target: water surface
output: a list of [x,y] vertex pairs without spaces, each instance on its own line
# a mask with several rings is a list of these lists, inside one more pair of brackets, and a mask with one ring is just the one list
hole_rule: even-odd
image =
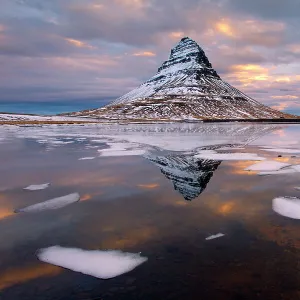
[[[0,299],[222,299],[300,299],[299,280],[299,220],[284,217],[272,211],[272,199],[279,196],[289,196],[300,197],[300,192],[293,188],[300,185],[299,174],[263,176],[243,170],[255,162],[243,161],[194,160],[194,155],[202,149],[218,149],[222,147],[234,147],[234,150],[220,150],[220,152],[257,153],[267,159],[300,165],[300,157],[294,154],[264,151],[263,146],[300,149],[300,126],[296,125],[234,124],[168,124],[162,125],[107,125],[16,127],[3,125],[0,129]],[[148,261],[130,272],[109,280],[103,280],[41,262],[37,259],[36,250],[54,245],[92,250],[114,249],[135,253],[148,257]],[[58,210],[40,212],[33,214],[16,214],[15,210],[53,198],[69,194],[77,191],[81,196],[81,201]],[[38,191],[24,191],[27,185],[51,182],[50,188]],[[114,149],[116,143],[123,145],[134,155],[126,156]],[[222,238],[206,241],[207,237],[219,233],[226,234]],[[78,160],[84,157],[96,157],[92,160]]]

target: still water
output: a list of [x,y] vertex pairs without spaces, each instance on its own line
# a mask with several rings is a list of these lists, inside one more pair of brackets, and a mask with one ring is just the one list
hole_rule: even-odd
[[[209,152],[226,153],[251,153],[267,160],[295,165],[300,165],[300,125],[234,124],[217,125],[185,124],[156,125],[85,125],[24,127],[2,126],[0,132],[0,299],[82,299],[150,299],[300,299],[300,233],[300,221],[276,213],[272,208],[273,199],[281,196],[300,197],[300,172],[260,176],[256,172],[244,170],[259,161],[237,160],[221,160],[209,157],[200,159],[194,156],[204,151],[208,156]],[[120,250],[124,252],[139,253],[148,260],[133,270],[111,279],[104,280],[40,261],[37,257],[38,250],[56,245],[87,250]],[[14,213],[21,208],[75,192],[80,194],[80,201],[56,210],[44,210],[34,213]],[[31,184],[51,183],[49,187],[42,190],[29,191],[23,189]],[[210,240],[205,238],[222,232],[223,237]]]

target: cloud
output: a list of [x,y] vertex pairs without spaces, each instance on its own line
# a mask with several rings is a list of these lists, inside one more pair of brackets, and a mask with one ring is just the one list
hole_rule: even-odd
[[157,55],[153,52],[149,51],[144,51],[140,52],[137,52],[133,54],[133,56],[137,56],[150,57],[156,56]]
[[280,95],[282,96],[278,95],[280,96],[271,96],[271,98],[276,99],[299,99],[299,97],[294,95]]
[[192,36],[204,50],[218,73],[226,80],[258,100],[271,105],[278,105],[279,96],[282,89],[288,89],[287,95],[295,96],[299,94],[299,79],[297,75],[300,63],[300,34],[298,30],[300,23],[299,0],[288,0],[284,2],[277,0],[254,0],[250,2],[235,0],[184,0],[88,0],[84,1],[74,0],[24,0],[20,1],[2,0],[0,15],[0,83],[1,93],[0,100],[20,100],[57,99],[66,100],[88,98],[113,99],[134,88],[157,72],[158,67],[168,58],[171,48],[184,36]]
[[69,38],[65,38],[66,41],[71,44],[75,46],[76,47],[83,48],[81,47],[85,48],[88,48],[93,49],[94,47],[86,43],[79,40]]

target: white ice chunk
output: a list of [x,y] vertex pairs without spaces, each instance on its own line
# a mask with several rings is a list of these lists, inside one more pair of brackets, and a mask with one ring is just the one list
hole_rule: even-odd
[[96,158],[94,157],[81,157],[83,158],[79,158],[79,160],[92,160]]
[[43,183],[45,184],[34,185],[30,185],[24,188],[24,190],[28,190],[32,191],[41,190],[45,189],[50,186],[50,183]]
[[277,148],[268,148],[270,149],[265,148],[263,149],[261,149],[261,150],[273,152],[283,153],[298,154],[300,153],[300,149],[293,149]]
[[256,161],[261,160],[265,160],[265,158],[261,157],[254,153],[206,153],[200,152],[199,154],[195,155],[195,158],[203,159],[220,160],[254,160]]
[[39,203],[29,206],[15,211],[18,212],[27,212],[31,213],[38,212],[45,210],[52,210],[62,208],[68,205],[76,202],[80,200],[80,195],[77,193],[73,193],[68,195],[56,198]]
[[111,147],[107,149],[102,149],[98,150],[101,156],[109,157],[112,156],[128,156],[143,155],[147,152],[145,150],[141,149],[138,148],[137,144],[129,143],[126,142],[122,143],[106,143]]
[[300,172],[300,165],[292,165],[292,166],[282,169],[275,171],[267,171],[258,173],[258,175],[274,175],[291,174]]
[[300,190],[300,187],[295,187],[296,190]]
[[216,150],[220,150],[225,151],[230,150],[243,150],[246,148],[240,147],[223,147]]
[[102,279],[109,279],[126,273],[132,270],[141,264],[147,261],[148,258],[140,256],[140,254],[130,253],[126,253],[119,251],[113,251],[85,250],[74,248],[66,248],[59,246],[55,246],[43,249],[42,249],[37,252],[38,259],[44,262],[89,275]]
[[100,152],[101,156],[105,157],[122,156],[134,156],[143,155],[147,152],[144,150],[137,149],[135,150],[121,150],[117,151],[113,150],[109,151],[103,151],[97,150]]
[[257,163],[246,168],[245,170],[250,171],[276,171],[282,169],[282,168],[290,166],[290,164],[286,163],[279,162],[275,161],[263,161],[258,163]]
[[294,219],[300,219],[300,199],[295,197],[279,197],[274,199],[273,198],[273,202],[272,206],[274,211],[279,214],[286,217]]
[[218,238],[225,236],[225,234],[221,233],[219,233],[215,235],[212,235],[206,238],[206,240],[210,240]]

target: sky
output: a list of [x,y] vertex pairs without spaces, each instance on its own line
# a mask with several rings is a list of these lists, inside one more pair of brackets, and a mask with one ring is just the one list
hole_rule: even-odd
[[214,68],[223,79],[253,98],[277,109],[300,114],[300,0],[253,0],[249,1],[235,0],[0,0],[0,103],[27,101],[41,102],[58,101],[110,101],[133,89],[156,73],[159,66],[168,58],[171,49],[185,36],[192,38],[203,48]]

